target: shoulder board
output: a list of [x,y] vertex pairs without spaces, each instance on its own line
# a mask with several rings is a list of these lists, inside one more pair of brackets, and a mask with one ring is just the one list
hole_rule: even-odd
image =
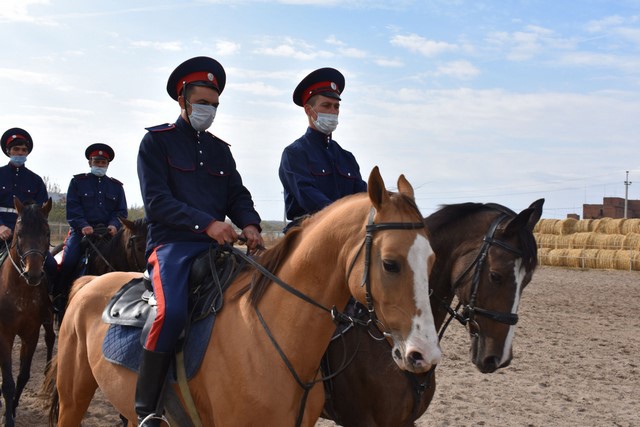
[[172,124],[166,123],[164,124],[146,128],[145,129],[150,132],[159,132],[171,130],[175,129],[175,124]]
[[219,138],[211,133],[207,131],[205,132],[212,137],[216,142],[220,142],[228,146],[230,146],[232,145]]
[[123,183],[116,179],[112,177],[108,177],[108,178],[115,183],[120,185],[123,186]]
[[80,173],[82,174],[78,174],[74,175],[74,178],[80,179],[84,179],[88,178],[89,174],[87,173]]

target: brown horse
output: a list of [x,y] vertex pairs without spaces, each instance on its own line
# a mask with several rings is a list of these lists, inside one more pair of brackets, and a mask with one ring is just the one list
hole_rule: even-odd
[[[322,411],[324,398],[319,373],[320,361],[335,328],[331,307],[344,307],[351,295],[363,303],[370,302],[371,321],[381,326],[393,344],[393,357],[399,368],[418,373],[428,372],[441,358],[429,300],[429,274],[434,258],[422,218],[413,198],[413,189],[403,175],[398,180],[398,193],[388,192],[376,166],[370,174],[368,192],[347,197],[329,206],[293,229],[272,248],[260,255],[259,262],[279,279],[272,281],[252,271],[241,273],[225,293],[225,306],[218,314],[205,357],[199,370],[188,384],[203,426],[256,425],[283,426],[313,426]],[[55,380],[57,389],[52,393],[51,423],[58,414],[58,427],[79,426],[97,387],[121,414],[135,421],[134,400],[136,373],[106,361],[100,349],[108,327],[100,318],[109,299],[126,283],[140,274],[113,272],[76,285],[60,330]]]
[[[523,289],[530,281],[537,264],[537,248],[532,232],[542,213],[543,198],[517,215],[507,208],[496,204],[466,203],[446,206],[425,219],[436,256],[436,261],[430,277],[433,292],[431,303],[435,321],[441,337],[448,322],[442,326],[448,313],[469,327],[471,342],[471,360],[480,372],[489,373],[509,365],[512,357],[512,344],[520,299]],[[394,367],[389,356],[389,345],[384,341],[373,340],[364,331],[353,327],[329,345],[326,361],[330,369],[326,374],[339,372],[336,377],[326,382],[326,404],[323,416],[347,427],[362,426],[410,426],[427,410],[435,391],[435,370],[427,374],[407,374]],[[355,358],[344,370],[340,370],[344,353],[355,354]],[[449,307],[455,295],[460,304],[455,310]]]
[[[45,322],[52,332],[51,317],[51,308],[44,269],[44,262],[48,252],[50,235],[48,217],[52,205],[51,198],[41,206],[34,203],[24,205],[14,196],[14,205],[18,215],[7,257],[0,270],[0,363],[2,371],[2,392],[5,404],[5,426],[14,426],[17,406],[22,392],[30,377],[30,368],[39,337],[40,326]],[[12,350],[16,335],[21,338],[20,367],[16,385],[12,372]],[[47,333],[47,361],[51,361],[51,352],[55,335]]]
[[100,275],[108,272],[117,271],[135,271],[142,272],[146,267],[145,252],[146,248],[147,222],[143,219],[139,219],[132,221],[125,218],[118,218],[122,225],[115,235],[110,239],[101,241],[95,245],[94,253],[90,257],[85,274],[88,275]]

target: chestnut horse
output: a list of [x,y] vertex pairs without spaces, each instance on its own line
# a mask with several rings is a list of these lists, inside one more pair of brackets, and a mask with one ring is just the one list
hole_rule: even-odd
[[[45,323],[50,332],[46,335],[47,347],[47,361],[51,361],[51,354],[55,338],[52,332],[51,316],[51,307],[44,269],[44,263],[49,249],[50,237],[48,218],[52,205],[51,198],[41,206],[34,203],[22,204],[18,198],[14,197],[14,205],[17,212],[17,219],[7,257],[0,270],[0,362],[2,373],[2,393],[5,404],[5,426],[10,427],[15,425],[16,410],[22,392],[30,377],[31,364],[38,340],[41,324]],[[20,365],[17,383],[13,380],[12,365],[12,350],[16,335],[21,338]]]
[[[335,307],[344,307],[351,296],[364,303],[370,302],[371,322],[380,325],[393,345],[393,357],[398,368],[417,373],[427,372],[439,361],[441,356],[429,301],[429,273],[435,259],[422,218],[414,200],[413,189],[402,174],[398,180],[398,193],[388,192],[376,166],[369,176],[368,191],[339,200],[306,220],[258,258],[262,267],[278,276],[273,281],[251,270],[240,274],[226,290],[224,308],[218,313],[205,357],[198,371],[187,383],[203,426],[259,425],[278,426],[313,426],[322,411],[324,399],[319,369],[321,359],[336,327],[330,313],[336,314]],[[101,348],[108,326],[100,320],[107,302],[124,284],[141,275],[134,273],[112,272],[74,285],[67,312],[60,329],[55,381],[56,388],[51,395],[50,422],[62,427],[79,426],[97,387],[124,417],[135,421],[134,402],[136,373],[105,360]],[[179,387],[173,385],[175,392],[180,395]]]
[[[503,206],[495,204],[464,203],[446,206],[425,219],[436,258],[430,278],[432,290],[431,305],[435,321],[441,337],[449,322],[443,326],[447,313],[468,326],[471,340],[470,359],[480,372],[489,373],[509,365],[512,357],[512,346],[519,303],[523,289],[530,281],[537,264],[537,248],[532,232],[542,213],[543,198],[518,214]],[[435,370],[427,374],[408,374],[397,369],[392,365],[387,342],[371,339],[363,330],[352,328],[339,338],[332,341],[327,352],[325,375],[338,372],[336,377],[326,382],[326,403],[324,416],[346,427],[363,426],[411,426],[427,409],[435,392]],[[340,369],[344,353],[356,353],[354,360],[344,370]],[[455,295],[460,304],[455,310],[449,307]]]

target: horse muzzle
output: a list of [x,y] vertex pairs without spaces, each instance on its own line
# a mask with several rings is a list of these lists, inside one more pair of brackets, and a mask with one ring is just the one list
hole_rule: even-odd
[[394,340],[394,346],[392,350],[392,355],[394,360],[400,369],[408,371],[416,374],[428,372],[440,362],[442,354],[438,342],[432,343],[423,340],[421,344],[415,344],[410,342],[406,345],[398,344],[399,340]]

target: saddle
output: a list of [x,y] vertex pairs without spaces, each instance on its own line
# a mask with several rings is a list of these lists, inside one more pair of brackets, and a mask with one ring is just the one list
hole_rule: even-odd
[[[188,377],[195,374],[202,358],[215,320],[215,314],[222,309],[224,292],[244,267],[245,261],[241,260],[229,249],[214,246],[197,257],[191,267],[189,278],[190,289],[189,300],[190,319],[182,335],[176,351],[184,351]],[[155,317],[156,303],[149,278],[146,274],[140,279],[135,279],[127,283],[112,297],[102,314],[102,320],[110,325],[103,344],[103,352],[106,358],[114,363],[122,365],[134,371],[138,370],[142,348]],[[190,353],[196,354],[196,360],[190,360]]]

